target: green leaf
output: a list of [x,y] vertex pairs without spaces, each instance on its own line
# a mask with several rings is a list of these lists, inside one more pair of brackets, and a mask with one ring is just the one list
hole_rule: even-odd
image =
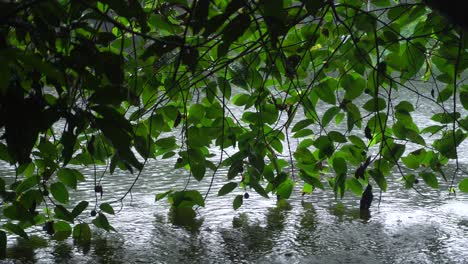
[[68,203],[69,199],[69,194],[64,184],[60,182],[55,182],[57,183],[53,183],[50,187],[50,191],[52,195],[58,202],[63,203]]
[[176,146],[176,140],[174,136],[169,136],[171,137],[162,138],[157,140],[155,143],[156,146],[163,149],[170,149]]
[[346,174],[347,172],[347,166],[346,162],[343,158],[339,157],[333,159],[333,169],[335,170],[336,174]]
[[447,87],[441,91],[440,92],[437,97],[437,102],[440,103],[447,101],[453,94],[454,91],[453,86],[454,85],[449,84],[451,85],[447,85]]
[[305,4],[306,9],[309,14],[310,15],[315,17],[315,16],[320,9],[324,6],[325,6],[326,1],[322,0],[301,0],[301,2]]
[[100,209],[104,212],[110,214],[115,214],[114,211],[113,207],[108,203],[101,203],[100,205]]
[[75,218],[79,215],[86,209],[89,204],[90,203],[86,201],[82,201],[76,205],[73,209],[71,213],[72,217]]
[[243,195],[237,195],[234,200],[233,203],[233,208],[236,210],[242,206],[243,202]]
[[411,154],[409,155],[401,158],[402,162],[409,168],[411,169],[415,169],[419,168],[420,164],[420,160],[415,156]]
[[364,109],[370,112],[378,112],[386,108],[386,102],[383,98],[377,97],[379,98],[373,98],[366,102],[363,106]]
[[300,177],[303,181],[312,186],[315,188],[319,188],[319,189],[323,190],[325,189],[324,185],[320,182],[320,179],[310,175],[302,170],[301,169]]
[[420,69],[423,65],[426,59],[425,52],[425,47],[421,43],[417,42],[408,42],[403,52],[402,57],[404,60],[403,68],[402,73],[403,71],[402,78],[409,79],[415,75]]
[[16,192],[18,195],[30,189],[40,183],[40,177],[37,175],[33,176],[32,176],[25,179],[20,183],[16,189]]
[[178,208],[191,208],[195,205],[198,205],[204,207],[205,204],[204,199],[200,193],[196,190],[188,190],[186,191],[182,191],[174,192],[169,195],[169,202],[173,207]]
[[8,206],[3,209],[3,215],[8,218],[12,220],[27,221],[31,221],[32,217],[30,213],[19,203],[15,201],[11,204],[13,205]]
[[366,81],[358,74],[349,74],[342,77],[341,84],[346,91],[344,97],[349,100],[352,100],[356,98],[362,94],[366,86]]
[[430,126],[429,126],[421,130],[420,134],[431,133],[431,135],[434,135],[435,134],[444,128],[444,126],[434,125]]
[[461,180],[459,184],[459,188],[461,192],[468,193],[468,178],[464,178],[466,179]]
[[464,109],[468,110],[468,90],[462,90],[464,91],[460,91],[459,95],[461,104],[463,105]]
[[238,185],[238,184],[234,182],[230,182],[222,186],[218,193],[218,196],[221,196],[229,193],[235,189]]
[[315,91],[320,99],[325,102],[330,103],[328,104],[335,105],[336,101],[335,90],[337,86],[337,81],[334,79],[327,79],[327,80],[319,84],[313,91]]
[[431,172],[422,172],[418,174],[422,177],[426,184],[433,188],[439,188],[439,186],[437,178],[435,174]]
[[163,193],[156,194],[155,196],[155,200],[156,202],[162,199],[168,195],[173,192],[172,188],[171,190],[169,190]]
[[227,176],[228,180],[231,180],[239,174],[243,169],[243,164],[242,160],[234,160],[228,171],[228,172]]
[[53,239],[56,240],[61,241],[66,239],[72,234],[72,230],[71,226],[67,223],[62,221],[57,221],[59,222],[54,223],[53,227],[55,232],[54,231]]
[[77,189],[77,182],[80,181],[84,181],[85,179],[82,173],[75,169],[63,168],[61,168],[57,173],[57,175],[60,181],[69,187],[73,189]]
[[330,131],[328,134],[329,138],[333,141],[339,143],[346,143],[347,141],[346,137],[341,133],[336,131]]
[[452,123],[455,121],[453,120],[459,119],[461,115],[459,112],[455,112],[455,116],[454,113],[447,113],[443,112],[445,113],[438,113],[432,116],[431,119],[434,121],[444,124]]
[[309,129],[304,129],[300,130],[298,132],[294,133],[293,138],[300,138],[309,136],[314,134],[313,130]]
[[374,169],[372,169],[368,171],[369,173],[375,181],[379,187],[382,191],[386,192],[387,188],[387,184],[386,180],[384,176],[381,171]]
[[284,199],[288,199],[290,196],[292,192],[294,184],[292,180],[291,179],[287,179],[284,181],[277,187],[276,192],[280,197]]
[[236,94],[232,99],[233,104],[238,106],[242,106],[247,104],[251,97],[249,95],[240,93],[241,94]]
[[67,210],[64,206],[60,205],[56,205],[54,209],[55,214],[55,218],[61,219],[66,221],[71,222],[73,223],[74,219],[74,215]]
[[219,89],[223,95],[225,99],[230,99],[231,95],[231,86],[229,82],[223,77],[218,77],[217,81],[218,83]]
[[188,119],[190,123],[196,124],[200,122],[205,115],[205,108],[203,105],[199,104],[193,104],[190,108],[188,114]]
[[269,198],[268,194],[267,193],[263,187],[262,187],[258,181],[251,181],[250,184],[253,189],[259,194],[263,197],[268,198]]
[[28,235],[25,232],[23,228],[16,224],[14,224],[10,222],[7,223],[3,225],[3,229],[4,229],[21,237],[25,239],[29,239]]
[[349,141],[355,145],[356,146],[362,149],[366,149],[367,147],[363,140],[360,138],[354,135],[349,135],[351,136],[348,136]]
[[461,142],[466,138],[466,134],[464,133],[459,129],[454,133],[450,132],[444,133],[441,139],[438,139],[434,141],[433,146],[443,155],[448,158],[454,159],[457,157],[457,153],[456,149]]
[[232,42],[233,42],[243,35],[245,31],[249,28],[250,21],[250,17],[248,13],[241,13],[231,20],[228,25],[224,28],[224,31],[222,37],[223,43],[218,46],[218,57],[222,57],[227,54],[229,48]]
[[187,152],[190,159],[190,169],[193,175],[196,180],[201,181],[205,175],[206,171],[205,157],[201,151],[197,149],[189,149]]
[[326,156],[328,157],[332,155],[334,153],[335,149],[333,144],[329,139],[327,136],[321,136],[315,140],[313,145],[320,150],[319,153],[321,158]]
[[396,111],[405,112],[410,113],[408,112],[413,112],[415,110],[413,104],[407,101],[401,101],[400,104],[399,102],[395,108]]
[[97,227],[103,229],[107,231],[115,231],[115,230],[109,223],[106,216],[104,214],[100,213],[99,213],[97,217],[91,222]]
[[75,226],[73,230],[73,238],[78,241],[88,243],[90,242],[92,236],[92,232],[88,224],[86,223],[80,223]]
[[332,106],[334,107],[330,107],[324,114],[322,118],[322,125],[323,127],[327,126],[332,119],[340,112],[340,108],[336,106]]
[[292,129],[291,132],[295,132],[299,131],[304,128],[312,124],[313,124],[313,120],[311,119],[306,119],[302,120],[296,123]]
[[415,182],[416,182],[416,176],[413,174],[408,174],[403,177],[404,181],[405,179],[405,183],[404,187],[407,189],[409,189],[413,187]]
[[10,155],[9,153],[6,145],[2,143],[0,143],[0,159],[6,162],[11,163],[13,162],[13,160]]
[[363,192],[363,189],[361,184],[356,178],[352,177],[346,180],[346,185],[356,196],[361,197]]

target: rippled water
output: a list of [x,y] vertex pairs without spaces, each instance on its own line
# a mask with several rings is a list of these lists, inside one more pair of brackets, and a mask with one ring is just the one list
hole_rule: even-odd
[[[154,202],[154,195],[172,188],[181,189],[186,183],[187,171],[172,169],[176,159],[150,161],[132,193],[132,198],[124,200],[122,212],[108,218],[118,232],[107,233],[96,230],[90,248],[74,245],[71,239],[60,242],[48,240],[39,227],[30,241],[9,237],[6,262],[17,263],[468,263],[468,195],[448,196],[448,186],[441,186],[440,190],[429,189],[426,185],[416,187],[427,196],[422,196],[413,190],[404,190],[398,174],[390,176],[388,191],[382,194],[380,204],[378,189],[374,191],[374,200],[369,217],[361,215],[359,209],[359,198],[348,192],[342,200],[334,198],[332,191],[315,191],[312,195],[302,196],[297,189],[288,202],[262,198],[252,192],[249,199],[244,199],[244,204],[238,211],[232,210],[232,202],[236,194],[242,194],[241,189],[222,197],[214,197],[225,181],[227,171],[221,169],[215,174],[211,193],[204,208],[198,208],[195,220],[182,222],[175,218],[166,201]],[[114,200],[122,195],[132,183],[135,176],[122,172],[103,177],[104,194],[102,202]],[[90,200],[94,196],[92,179],[79,185],[78,192],[71,195],[73,205],[82,200]],[[202,182],[190,181],[189,188],[204,191],[208,189],[212,174],[208,174]],[[466,144],[459,149],[461,167],[466,170],[468,162]],[[0,171],[3,178],[14,174],[10,168],[5,167]],[[89,180],[94,173],[91,168],[81,168]],[[427,113],[418,115],[419,123],[427,121]],[[421,113],[428,111],[422,107]]]

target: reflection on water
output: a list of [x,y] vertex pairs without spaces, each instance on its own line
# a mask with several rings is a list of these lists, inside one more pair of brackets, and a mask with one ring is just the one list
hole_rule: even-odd
[[[349,194],[342,200],[336,200],[330,191],[319,191],[310,197],[295,192],[290,200],[264,199],[253,194],[237,212],[232,209],[232,200],[237,193],[221,197],[213,197],[207,201],[206,208],[200,208],[196,211],[188,210],[170,210],[166,202],[154,203],[154,193],[165,190],[172,177],[177,178],[179,174],[157,167],[162,183],[156,183],[149,177],[144,177],[137,192],[133,196],[133,201],[125,203],[122,213],[108,219],[118,232],[107,233],[96,230],[90,245],[76,245],[71,239],[59,242],[47,240],[39,228],[29,241],[24,239],[10,240],[7,255],[10,262],[31,263],[229,263],[464,263],[468,261],[468,253],[464,247],[468,242],[468,209],[466,205],[467,197],[460,195],[456,198],[449,198],[447,193],[426,189],[425,193],[439,200],[429,200],[412,191],[403,190],[402,184],[395,180],[390,182],[388,193],[383,193],[380,208],[377,201],[371,208],[370,215],[364,215],[359,209],[359,198]],[[109,191],[113,185],[121,185],[131,182],[130,178],[118,175],[103,182]],[[221,177],[214,182],[214,191],[224,184]],[[77,193],[76,201],[80,201],[89,193]],[[208,184],[201,182],[199,188],[206,189]],[[122,193],[114,192],[114,198]],[[84,184],[82,188],[92,188]],[[109,200],[113,197],[103,197]]]
[[[288,200],[265,199],[252,192],[250,199],[244,199],[244,205],[237,211],[232,210],[232,201],[242,190],[220,197],[209,196],[205,207],[195,210],[170,210],[166,201],[154,202],[154,194],[162,192],[171,187],[182,188],[184,184],[183,171],[173,170],[168,166],[162,166],[155,162],[149,165],[133,195],[133,200],[124,202],[122,212],[108,219],[118,232],[107,233],[96,229],[90,245],[75,245],[73,240],[59,241],[50,241],[39,227],[30,240],[10,238],[7,255],[9,263],[105,263],[410,263],[468,263],[468,253],[465,246],[468,242],[468,197],[460,194],[456,197],[448,197],[447,186],[441,186],[441,191],[419,186],[420,190],[432,198],[423,197],[412,190],[405,190],[397,175],[389,181],[388,192],[382,194],[380,205],[377,196],[367,216],[359,208],[359,198],[349,193],[341,200],[335,200],[332,190],[322,191],[318,190],[312,195],[303,197],[299,191]],[[118,174],[104,178],[102,183],[107,190],[115,190],[104,194],[103,201],[111,201],[122,194],[133,179],[127,175]],[[73,204],[92,196],[92,182],[84,182],[73,196]],[[226,171],[220,170],[212,186],[215,193],[223,184]],[[209,187],[209,178],[192,187],[204,190]],[[90,222],[89,211],[82,220]]]

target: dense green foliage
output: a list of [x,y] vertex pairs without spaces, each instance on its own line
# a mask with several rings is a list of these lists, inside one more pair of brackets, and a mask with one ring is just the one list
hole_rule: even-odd
[[[0,178],[3,214],[8,220],[0,229],[1,248],[5,247],[6,231],[28,238],[24,229],[39,224],[55,239],[61,240],[71,236],[86,243],[91,237],[90,223],[106,230],[113,230],[105,215],[114,214],[113,204],[99,202],[107,186],[100,185],[100,179],[114,173],[116,169],[128,171],[137,181],[148,161],[159,162],[167,158],[176,168],[186,168],[197,182],[207,177],[218,177],[216,172],[221,166],[229,169],[223,188],[210,192],[225,195],[238,188],[252,190],[265,197],[289,198],[294,188],[301,188],[305,194],[328,184],[339,198],[348,190],[360,196],[369,181],[385,191],[392,170],[400,171],[405,187],[410,188],[420,179],[431,187],[439,188],[439,181],[446,181],[454,193],[453,181],[463,173],[458,163],[457,148],[467,137],[468,117],[463,114],[468,107],[468,87],[462,78],[468,64],[468,39],[463,31],[421,3],[401,3],[389,0],[364,1],[280,0],[165,0],[100,0],[0,2],[0,159],[14,166],[16,174],[14,182]],[[189,187],[156,195],[156,201],[167,197],[174,208],[204,207],[206,195]],[[431,118],[437,125],[419,126],[413,121],[414,100],[394,100],[394,95],[403,90],[439,109]],[[70,193],[81,181],[94,181],[94,196],[77,204],[69,204]],[[236,196],[233,201],[234,209],[240,208],[248,194]],[[458,168],[449,175],[443,167],[452,159]],[[94,175],[84,176],[79,167],[94,166]],[[468,192],[468,179],[462,179],[459,186],[460,191]],[[233,107],[242,107],[242,116],[233,115]],[[96,166],[105,166],[105,174],[96,173]],[[298,141],[297,147],[291,148],[292,138]],[[436,139],[428,143],[422,135]],[[339,124],[346,128],[337,132]]]

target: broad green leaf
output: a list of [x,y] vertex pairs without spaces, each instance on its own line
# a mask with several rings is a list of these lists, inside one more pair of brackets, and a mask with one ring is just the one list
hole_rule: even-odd
[[198,205],[203,207],[205,204],[204,199],[198,190],[188,190],[186,191],[180,191],[169,194],[169,202],[173,207],[178,208],[191,208],[195,205]]
[[457,153],[456,149],[461,142],[466,138],[466,134],[464,133],[459,129],[453,133],[451,132],[445,132],[441,139],[438,139],[434,141],[433,146],[443,155],[448,158],[455,159],[457,155]]
[[228,51],[231,44],[244,34],[244,33],[248,28],[251,21],[248,13],[241,13],[231,20],[228,25],[224,28],[222,37],[223,43],[218,46],[218,52],[217,56],[222,57],[226,55]]
[[464,178],[466,179],[461,180],[459,184],[459,187],[460,191],[467,193],[468,193],[468,178]]
[[250,184],[253,189],[259,194],[263,197],[268,198],[269,198],[268,194],[267,193],[263,187],[261,186],[259,182],[255,181],[251,181]]
[[381,190],[385,192],[387,189],[387,182],[383,174],[379,171],[375,169],[371,169],[370,171],[369,169],[369,173],[375,181]]
[[337,174],[346,174],[347,172],[347,166],[346,162],[343,158],[339,157],[333,159],[333,168]]
[[292,192],[294,184],[292,180],[290,179],[286,179],[288,180],[283,181],[277,188],[276,192],[280,197],[284,199],[288,199],[290,196]]
[[233,191],[238,185],[238,184],[234,182],[230,182],[222,186],[218,193],[218,196],[221,196],[229,193]]
[[243,195],[237,195],[234,200],[233,203],[233,208],[236,210],[242,206],[243,202]]
[[310,15],[315,17],[316,13],[325,5],[326,1],[322,0],[301,0],[302,3],[304,3],[306,9],[309,14]]
[[452,123],[455,121],[453,120],[459,119],[461,115],[459,112],[455,112],[455,114],[453,113],[438,113],[432,116],[431,118],[432,120],[443,124]]
[[439,188],[439,186],[437,178],[435,174],[431,172],[421,172],[419,175],[421,176],[426,184],[433,188]]
[[468,90],[463,90],[465,91],[460,91],[459,98],[460,96],[460,101],[463,106],[465,110],[468,110]]
[[63,168],[61,168],[57,173],[57,175],[60,181],[66,185],[71,188],[76,189],[78,180],[79,181],[84,181],[85,179],[82,173],[75,169]]
[[205,175],[206,171],[206,167],[205,158],[203,154],[200,150],[196,149],[190,149],[188,150],[188,154],[190,161],[190,169],[193,175],[196,180],[201,181]]
[[55,214],[55,218],[61,219],[69,222],[73,223],[74,219],[74,217],[73,213],[69,212],[64,206],[60,205],[56,205],[54,209]]
[[303,181],[312,186],[315,188],[320,188],[318,189],[324,190],[325,187],[324,186],[320,181],[320,179],[315,177],[308,174],[303,171],[301,171],[300,176]]
[[173,192],[173,190],[169,190],[163,193],[156,194],[155,199],[156,202],[162,199],[168,195]]
[[81,214],[87,207],[89,204],[90,203],[86,201],[82,201],[76,205],[73,209],[71,213],[72,217],[75,218]]
[[309,136],[314,134],[313,130],[309,129],[304,129],[300,130],[295,133],[294,132],[293,138],[300,138]]
[[352,177],[346,180],[346,185],[356,196],[361,197],[363,192],[363,189],[361,184],[356,178]]
[[88,224],[86,223],[80,223],[75,226],[73,230],[73,238],[78,241],[88,243],[90,242],[92,236],[92,232]]
[[291,131],[291,132],[295,132],[299,131],[304,128],[312,124],[313,124],[313,120],[309,119],[305,119],[303,120],[302,120],[296,123],[293,127]]
[[99,213],[97,217],[93,220],[92,221],[92,222],[96,227],[101,228],[107,231],[115,231],[115,230],[109,223],[106,216],[104,214],[100,213]]
[[337,87],[337,81],[334,79],[327,79],[326,81],[319,84],[313,91],[315,91],[321,100],[328,103],[335,106],[336,102],[335,90]]
[[329,138],[333,141],[339,143],[346,143],[347,141],[346,137],[341,133],[337,131],[330,131],[328,134]]
[[379,97],[377,98],[373,98],[366,102],[363,106],[364,109],[370,112],[378,112],[385,109],[386,107],[386,102],[383,98]]
[[59,182],[55,182],[57,183],[53,183],[50,187],[50,191],[52,195],[58,202],[63,203],[68,203],[69,199],[69,194],[66,188],[63,183]]
[[21,237],[25,239],[29,239],[28,235],[26,233],[22,227],[16,224],[14,224],[10,222],[7,223],[3,225],[3,229],[4,229]]
[[173,148],[176,144],[176,140],[174,136],[172,136],[170,137],[162,138],[157,140],[155,143],[156,146],[160,148],[167,149]]
[[32,176],[25,179],[20,183],[16,189],[16,192],[18,195],[26,191],[40,183],[40,177],[37,175],[33,176]]
[[335,106],[331,107],[324,113],[322,120],[322,126],[327,126],[332,119],[340,112],[340,108]]
[[352,100],[356,98],[362,94],[366,86],[366,81],[360,75],[356,74],[349,74],[342,77],[341,84],[345,90],[345,98],[349,100]]
[[409,168],[411,169],[415,169],[419,168],[420,164],[420,159],[417,157],[411,154],[409,155],[401,158],[402,162]]
[[63,240],[67,239],[72,233],[72,229],[70,225],[68,223],[61,221],[57,221],[59,222],[54,223],[53,227],[55,232],[54,231],[53,239],[60,241]]
[[114,211],[113,207],[108,203],[101,203],[99,207],[103,212],[110,214],[115,214]]
[[335,150],[333,143],[331,142],[327,136],[321,136],[315,140],[313,145],[320,150],[320,157],[324,157],[326,156],[328,157],[332,155]]
[[241,106],[246,105],[248,101],[249,101],[251,97],[249,95],[240,93],[233,96],[232,101],[234,105]]

